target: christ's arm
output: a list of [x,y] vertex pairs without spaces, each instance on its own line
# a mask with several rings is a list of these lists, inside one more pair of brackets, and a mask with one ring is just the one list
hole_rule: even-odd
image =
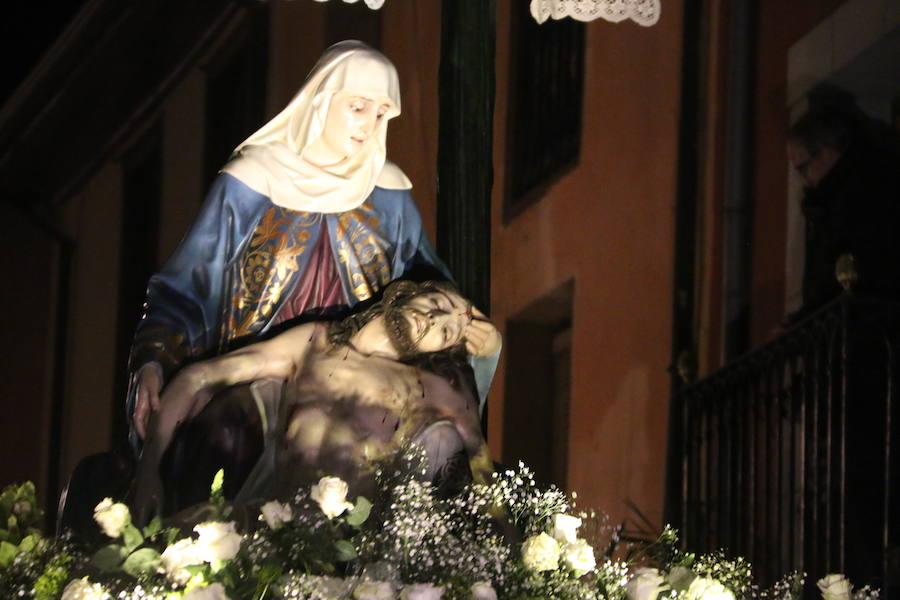
[[285,379],[301,369],[317,329],[323,325],[308,323],[290,329],[272,339],[254,344],[215,358],[193,364],[185,368],[164,388],[160,401],[160,410],[152,414],[138,469],[134,493],[140,519],[147,519],[150,515],[146,513],[156,510],[161,499],[161,484],[158,473],[160,460],[168,447],[178,426],[198,414],[217,391],[229,386],[267,378]]

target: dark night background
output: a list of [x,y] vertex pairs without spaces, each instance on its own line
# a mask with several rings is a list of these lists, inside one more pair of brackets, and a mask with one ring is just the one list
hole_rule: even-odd
[[22,2],[9,2],[4,7],[4,17],[0,26],[0,54],[3,58],[3,74],[0,80],[0,107],[10,97],[40,60],[85,2],[81,0],[58,0],[52,3]]

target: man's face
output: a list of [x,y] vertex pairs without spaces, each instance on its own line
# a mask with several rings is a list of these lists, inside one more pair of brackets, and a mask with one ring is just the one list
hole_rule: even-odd
[[789,161],[802,180],[805,188],[815,188],[828,173],[840,157],[840,153],[834,148],[827,146],[811,151],[803,144],[795,141],[789,141],[787,147]]
[[401,355],[406,356],[415,353],[430,353],[450,348],[464,341],[467,328],[472,319],[470,304],[458,294],[449,290],[433,290],[398,300],[385,307],[385,316],[388,333]]

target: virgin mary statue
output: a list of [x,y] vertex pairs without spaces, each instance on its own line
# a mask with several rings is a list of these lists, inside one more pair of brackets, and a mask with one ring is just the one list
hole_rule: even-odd
[[390,281],[420,271],[420,277],[449,279],[448,271],[431,247],[410,193],[411,183],[400,169],[386,159],[385,144],[388,120],[401,113],[397,71],[387,57],[358,41],[345,41],[328,48],[288,106],[236,148],[233,158],[220,172],[198,217],[168,262],[149,282],[145,314],[137,329],[128,366],[131,377],[127,411],[132,420],[132,440],[138,445],[150,411],[157,408],[160,389],[183,364],[219,354],[262,336],[271,328],[290,319],[327,317],[372,297]]

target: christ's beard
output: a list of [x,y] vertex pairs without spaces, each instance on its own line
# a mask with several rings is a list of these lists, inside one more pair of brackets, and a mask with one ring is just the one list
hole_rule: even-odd
[[413,336],[412,326],[406,316],[402,306],[392,305],[385,306],[383,316],[388,337],[392,345],[401,358],[408,358],[417,353],[417,341]]

